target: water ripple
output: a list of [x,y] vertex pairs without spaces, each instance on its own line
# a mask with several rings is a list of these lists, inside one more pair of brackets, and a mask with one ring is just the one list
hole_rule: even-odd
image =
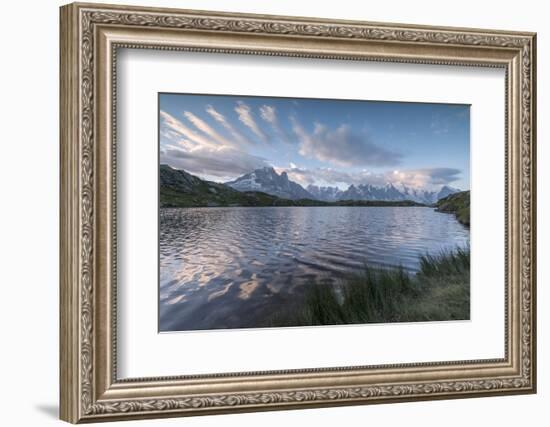
[[469,241],[469,231],[457,222],[453,215],[437,213],[432,208],[404,207],[282,207],[278,208],[200,208],[160,209],[160,325],[162,331],[252,327],[269,317],[274,310],[295,298],[312,279],[336,280],[348,272],[360,269],[365,265],[390,266],[400,265],[411,271],[417,270],[419,255],[467,245]]

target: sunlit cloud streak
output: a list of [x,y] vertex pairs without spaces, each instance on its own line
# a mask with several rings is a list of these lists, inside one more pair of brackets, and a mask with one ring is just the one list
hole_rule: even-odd
[[227,119],[224,115],[215,110],[213,106],[209,105],[206,108],[206,112],[215,120],[223,126],[232,136],[235,140],[242,144],[247,144],[249,145],[253,143],[236,129]]
[[183,115],[199,130],[214,140],[218,144],[230,146],[235,145],[215,130],[208,124],[203,120],[191,112],[187,111],[184,111]]
[[268,141],[267,135],[263,132],[254,119],[253,114],[249,106],[242,101],[238,101],[235,110],[239,116],[239,120],[247,127],[260,139],[264,142]]
[[289,137],[280,124],[277,116],[277,112],[275,107],[267,105],[260,106],[260,115],[263,120],[270,124],[273,129],[278,137],[284,142],[289,143],[290,139]]
[[213,149],[222,148],[210,139],[194,131],[177,119],[168,113],[161,110],[160,113],[162,120],[162,124],[172,131],[179,135],[185,141],[192,143],[193,144],[186,144],[185,148],[191,151],[194,150],[209,147]]

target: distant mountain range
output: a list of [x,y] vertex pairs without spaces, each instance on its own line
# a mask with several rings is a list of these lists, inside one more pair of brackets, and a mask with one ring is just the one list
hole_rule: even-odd
[[306,190],[315,198],[319,200],[329,201],[348,200],[381,200],[390,201],[411,200],[419,203],[428,204],[434,204],[440,199],[460,191],[460,190],[447,186],[442,186],[440,190],[436,191],[432,191],[412,188],[405,185],[396,185],[389,183],[383,186],[375,186],[370,184],[352,185],[346,190],[342,191],[336,187],[321,187],[309,185]]
[[[298,184],[289,180],[285,173],[280,175],[270,168],[258,170],[239,179],[231,182],[232,185],[236,185],[240,190],[235,189],[229,185],[204,180],[183,170],[175,169],[167,165],[160,165],[160,207],[203,207],[226,206],[423,206],[423,204],[409,200],[392,201],[388,200],[349,200],[327,201],[317,199]],[[276,192],[279,196],[269,193]],[[265,180],[267,185],[261,184]],[[252,192],[246,189],[253,188]]]
[[352,185],[346,190],[341,190],[336,187],[322,187],[310,185],[305,189],[297,183],[289,179],[286,171],[279,175],[272,167],[266,167],[253,171],[227,183],[227,185],[239,191],[259,191],[279,197],[292,200],[311,199],[332,202],[347,200],[376,201],[402,201],[409,200],[424,204],[434,204],[440,199],[461,190],[447,186],[443,186],[437,191],[432,191],[412,188],[404,185],[396,185],[389,183],[383,186],[375,186],[370,184]]

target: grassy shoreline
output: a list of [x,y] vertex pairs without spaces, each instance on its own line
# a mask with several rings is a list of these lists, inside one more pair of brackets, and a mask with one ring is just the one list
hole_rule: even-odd
[[336,285],[328,283],[311,283],[302,301],[297,302],[287,309],[273,315],[266,326],[278,327],[283,326],[305,326],[374,323],[458,320],[468,320],[470,316],[470,250],[458,248],[453,251],[432,255],[425,255],[420,258],[420,271],[415,274],[408,273],[401,267],[385,269],[366,267],[359,273],[352,274]]
[[457,220],[464,226],[469,227],[470,225],[470,191],[465,191],[456,193],[439,200],[436,205],[436,211],[438,212],[454,214]]

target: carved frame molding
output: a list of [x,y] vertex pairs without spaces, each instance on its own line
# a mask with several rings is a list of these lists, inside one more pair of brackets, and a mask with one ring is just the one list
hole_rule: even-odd
[[[61,399],[61,419],[74,422],[306,407],[475,396],[503,393],[533,393],[536,384],[535,299],[535,34],[328,20],[84,4],[72,4],[61,8]],[[116,213],[114,174],[117,160],[113,148],[116,125],[116,50],[121,47],[292,56],[339,59],[504,67],[507,73],[507,235],[507,267],[506,356],[503,360],[457,362],[375,367],[359,367],[277,372],[230,374],[188,378],[137,379],[133,381],[118,381],[116,374],[116,286],[105,286],[103,278],[110,277],[116,282],[116,232],[113,224]],[[185,388],[189,382],[207,384],[211,391],[197,393]],[[272,387],[258,384],[270,374],[274,378]],[[302,385],[284,387],[284,381],[290,379]],[[349,374],[349,385],[334,379]],[[264,38],[275,47],[266,47],[259,42]],[[183,36],[192,38],[192,42],[177,42]],[[239,382],[248,384],[239,392]],[[165,35],[170,42],[161,42]]]

